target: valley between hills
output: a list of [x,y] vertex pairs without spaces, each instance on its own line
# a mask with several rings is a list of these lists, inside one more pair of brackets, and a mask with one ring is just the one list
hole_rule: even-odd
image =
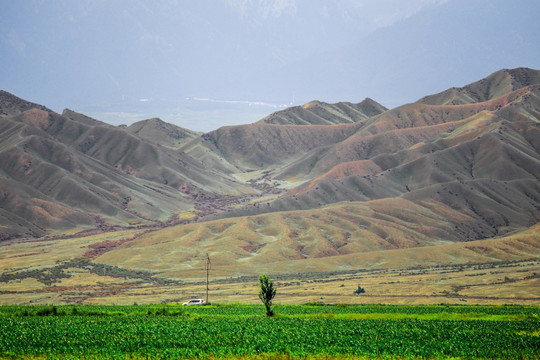
[[[369,98],[359,103],[329,104],[317,101],[276,112],[253,124],[223,127],[205,134],[178,127],[156,118],[116,127],[68,109],[61,114],[0,90],[0,304],[73,303],[120,304],[170,302],[205,296],[206,260],[210,256],[210,301],[258,303],[256,276],[265,272],[278,282],[277,303],[429,303],[540,304],[540,71],[526,68],[501,70],[469,85],[420,98],[417,102],[389,109]],[[352,295],[358,285],[366,289],[365,295]]]

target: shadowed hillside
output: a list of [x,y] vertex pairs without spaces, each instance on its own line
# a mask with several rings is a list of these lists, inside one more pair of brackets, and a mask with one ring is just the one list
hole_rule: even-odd
[[312,150],[327,146],[331,146],[344,140],[356,132],[362,123],[328,126],[322,125],[296,126],[292,125],[259,124],[224,127],[204,135],[204,139],[215,146],[220,153],[230,162],[240,167],[251,168],[261,168],[275,164],[284,164]]

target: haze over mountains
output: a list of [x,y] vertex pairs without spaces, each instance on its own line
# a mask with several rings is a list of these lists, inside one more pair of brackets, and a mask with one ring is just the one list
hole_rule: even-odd
[[144,1],[90,2],[76,0],[68,2],[3,2],[0,6],[0,43],[4,51],[0,63],[0,81],[2,89],[60,112],[66,107],[116,125],[128,124],[155,116],[185,128],[208,132],[221,126],[254,122],[286,105],[300,105],[315,99],[331,103],[343,101],[354,102],[370,97],[386,107],[392,108],[453,86],[469,83],[499,69],[523,66],[540,69],[540,25],[536,16],[540,11],[540,4],[536,0],[505,1],[425,0],[395,1],[332,0],[254,1],[233,0],[184,2],[154,2],[150,5]]

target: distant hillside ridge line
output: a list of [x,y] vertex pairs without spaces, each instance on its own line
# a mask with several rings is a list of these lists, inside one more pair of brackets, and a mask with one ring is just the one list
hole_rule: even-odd
[[301,106],[295,106],[273,113],[259,121],[258,123],[288,125],[330,125],[344,123],[355,123],[380,114],[388,109],[370,98],[366,98],[362,102],[355,104],[348,102],[343,102],[332,104],[316,101],[312,101]]
[[[59,114],[43,106],[23,100],[5,91],[0,92],[0,239],[149,226],[160,227],[230,218],[274,213],[312,211],[329,212],[333,205],[344,202],[359,203],[351,211],[361,212],[362,223],[346,232],[355,242],[367,237],[392,244],[423,245],[414,240],[422,232],[443,241],[469,241],[504,235],[530,227],[540,220],[540,128],[540,71],[526,68],[500,70],[477,82],[424,97],[416,102],[389,109],[368,98],[357,104],[346,102],[331,104],[315,101],[276,112],[253,124],[226,126],[204,134],[179,127],[156,118],[140,121],[128,126],[113,126],[68,109]],[[423,215],[401,223],[390,207],[395,205],[418,206]],[[251,233],[253,237],[277,232],[261,226]],[[307,241],[307,231],[299,222],[293,232]],[[313,228],[313,238],[328,240],[330,235]],[[314,250],[309,257],[342,252]],[[453,235],[448,234],[461,223],[467,225]],[[316,221],[313,226],[324,227]],[[346,249],[360,249],[355,245]]]

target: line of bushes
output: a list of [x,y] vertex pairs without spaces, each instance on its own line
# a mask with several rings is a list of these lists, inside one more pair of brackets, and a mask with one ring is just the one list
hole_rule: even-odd
[[182,307],[168,308],[164,306],[142,306],[138,309],[126,308],[127,311],[122,311],[123,307],[104,307],[72,306],[57,306],[23,306],[19,307],[14,311],[0,313],[0,317],[16,317],[39,316],[139,316],[144,315],[167,316],[182,316],[187,315]]
[[138,279],[159,284],[178,284],[182,282],[162,278],[154,276],[157,274],[149,272],[124,269],[116,266],[94,263],[88,259],[78,258],[66,262],[52,267],[40,269],[28,270],[0,275],[0,282],[7,282],[15,280],[23,280],[29,278],[33,278],[42,283],[49,286],[59,282],[63,279],[73,277],[64,271],[70,268],[77,268],[85,270],[100,276],[107,276],[119,278],[125,278]]

